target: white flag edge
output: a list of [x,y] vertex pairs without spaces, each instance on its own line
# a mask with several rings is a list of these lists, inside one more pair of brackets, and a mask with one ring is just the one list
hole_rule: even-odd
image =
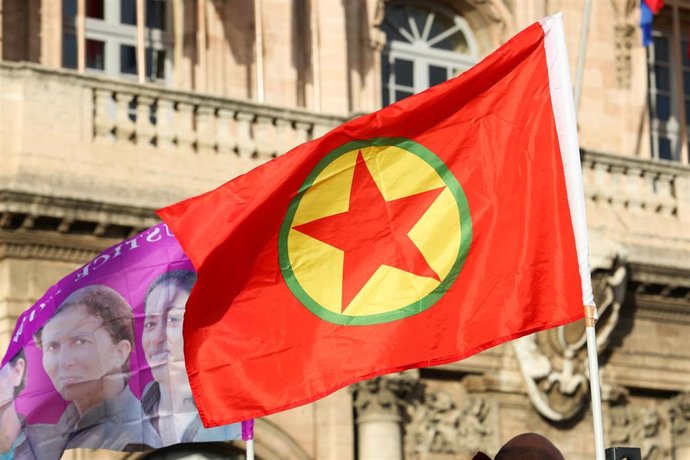
[[583,305],[595,305],[592,289],[589,259],[589,249],[587,223],[576,119],[562,14],[558,13],[539,20],[545,35],[544,44],[548,70],[552,106],[559,143],[576,246],[583,299]]

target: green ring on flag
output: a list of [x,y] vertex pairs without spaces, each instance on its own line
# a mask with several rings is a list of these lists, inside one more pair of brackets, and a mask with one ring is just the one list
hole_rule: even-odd
[[[279,261],[282,274],[289,289],[305,307],[322,319],[335,324],[346,325],[368,325],[388,322],[405,318],[421,312],[432,306],[445,294],[456,279],[466,259],[472,240],[472,222],[466,197],[458,181],[441,159],[422,145],[407,138],[375,138],[368,140],[352,141],[333,150],[320,161],[307,177],[290,204],[285,218],[281,226],[278,242]],[[373,146],[379,147],[394,146],[413,154],[420,158],[433,168],[448,188],[457,203],[460,217],[461,241],[456,259],[448,274],[434,290],[421,299],[393,311],[369,315],[349,315],[336,313],[322,306],[311,297],[300,284],[293,272],[288,253],[288,235],[297,210],[304,195],[311,187],[321,172],[330,164],[342,155],[357,149]]]

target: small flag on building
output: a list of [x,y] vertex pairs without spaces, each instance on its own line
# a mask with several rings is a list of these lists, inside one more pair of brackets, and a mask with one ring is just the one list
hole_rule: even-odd
[[643,46],[648,46],[653,42],[652,33],[653,17],[657,15],[664,6],[664,0],[642,0],[640,5],[641,9],[640,25],[642,30]]

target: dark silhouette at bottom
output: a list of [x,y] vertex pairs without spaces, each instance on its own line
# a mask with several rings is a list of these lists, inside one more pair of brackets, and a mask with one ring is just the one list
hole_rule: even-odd
[[[527,433],[516,436],[503,445],[496,455],[494,460],[564,460],[564,457],[558,448],[553,443],[543,436],[535,433]],[[489,456],[479,451],[473,458],[473,460],[492,460]]]

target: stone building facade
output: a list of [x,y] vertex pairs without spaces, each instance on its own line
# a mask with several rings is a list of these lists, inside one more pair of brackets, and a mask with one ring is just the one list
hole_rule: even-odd
[[[157,222],[154,209],[210,189],[326,131],[358,113],[368,112],[466,69],[524,27],[546,15],[563,10],[572,70],[576,66],[584,0],[146,0],[145,66],[136,67],[135,0],[84,0],[85,20],[80,24],[78,0],[2,0],[0,14],[0,344],[4,350],[18,315],[56,281],[109,246]],[[690,180],[688,130],[690,115],[689,0],[670,0],[655,19],[651,46],[642,47],[639,0],[598,0],[593,3],[579,115],[579,130],[591,245],[592,275],[602,318],[597,326],[607,445],[639,445],[645,459],[690,459],[690,299]],[[340,391],[317,402],[256,421],[256,452],[259,459],[393,459],[468,459],[478,448],[493,454],[509,437],[532,430],[550,437],[571,460],[594,458],[583,324],[574,324],[514,341],[453,364],[376,378]],[[64,458],[125,458],[124,454],[70,450]],[[242,458],[242,445],[220,446],[220,452]],[[172,449],[157,458],[180,458]],[[218,455],[218,446],[210,446],[206,456]]]

